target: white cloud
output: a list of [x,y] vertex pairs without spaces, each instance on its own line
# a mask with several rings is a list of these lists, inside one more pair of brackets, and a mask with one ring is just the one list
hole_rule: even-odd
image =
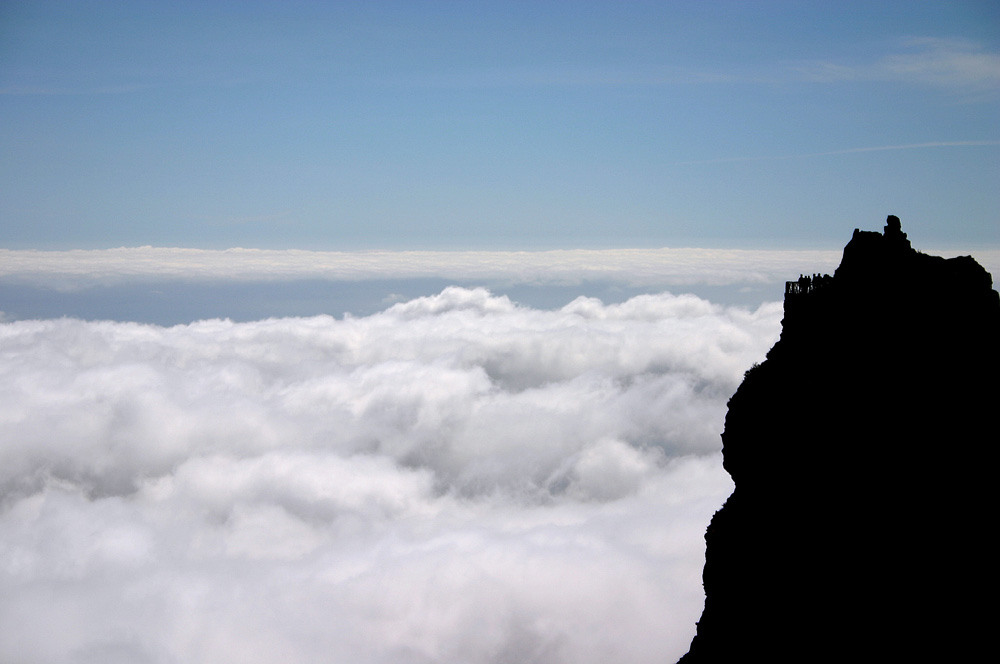
[[[642,249],[523,251],[374,251],[338,252],[244,249],[212,250],[177,248],[134,247],[99,250],[42,251],[0,249],[0,280],[68,291],[100,286],[157,281],[253,282],[316,279],[334,281],[356,281],[386,279],[442,279],[462,282],[540,285],[574,285],[589,281],[637,287],[675,288],[696,285],[723,286],[774,284],[801,273],[833,272],[839,263],[842,251],[810,250],[751,250],[680,248]],[[975,251],[975,256],[991,273],[1000,270],[1000,250]],[[844,152],[938,146],[943,143],[851,149]],[[925,251],[951,256],[956,252]]]
[[277,319],[240,324],[217,320],[172,327],[70,320],[19,321],[0,326],[0,660],[29,662],[104,661],[173,662],[500,662],[669,661],[685,652],[701,609],[703,528],[732,487],[718,456],[725,404],[747,366],[761,358],[778,334],[781,306],[768,304],[755,311],[719,307],[690,296],[644,296],[613,306],[582,298],[558,311],[531,310],[481,290],[448,289],[365,318]]
[[830,271],[839,263],[839,251],[809,251],[682,249],[561,250],[529,252],[473,251],[378,251],[334,252],[245,249],[211,250],[176,248],[139,247],[98,250],[42,251],[0,249],[0,278],[12,282],[22,282],[67,290],[145,280],[212,280],[245,281],[311,279],[342,280],[435,278],[459,281],[502,281],[521,284],[577,284],[588,279],[639,286],[705,284],[716,285],[773,283],[785,279],[787,275],[819,269]]
[[985,51],[982,47],[969,41],[937,38],[912,38],[905,43],[914,50],[907,53],[894,54],[886,57],[877,67],[886,77],[947,86],[962,85],[995,89],[1000,86],[1000,54]]
[[874,62],[862,64],[851,64],[828,62],[813,62],[798,67],[799,74],[807,80],[826,82],[837,81],[894,81],[972,90],[994,90],[1000,87],[1000,54],[987,51],[979,44],[965,40],[922,37],[900,40],[901,51],[888,54]]

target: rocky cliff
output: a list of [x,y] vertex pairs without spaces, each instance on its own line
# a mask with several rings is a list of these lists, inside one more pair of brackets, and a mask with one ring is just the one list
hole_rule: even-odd
[[735,491],[709,525],[704,582],[707,603],[689,652],[680,663],[741,662],[754,655],[770,662],[921,661],[977,661],[993,650],[994,557],[992,467],[998,437],[994,414],[1000,377],[1000,301],[989,274],[970,257],[946,259],[913,251],[896,217],[890,216],[882,234],[856,230],[834,275],[815,275],[787,283],[782,334],[763,363],[750,369],[730,402],[723,438],[724,465],[735,481]]

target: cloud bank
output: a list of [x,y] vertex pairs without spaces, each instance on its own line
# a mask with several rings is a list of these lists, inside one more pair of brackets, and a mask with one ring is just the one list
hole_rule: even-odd
[[[0,249],[0,280],[69,291],[91,287],[160,280],[253,282],[316,279],[332,281],[357,281],[387,279],[442,279],[466,282],[573,285],[589,281],[613,282],[635,287],[708,285],[723,286],[780,282],[800,273],[833,272],[842,257],[840,250],[758,250],[686,248],[520,251],[364,251],[344,252],[299,250],[158,248],[146,246],[95,250],[40,251]],[[992,273],[1000,270],[1000,250],[978,250],[974,256]],[[955,251],[924,250],[928,253],[953,256]]]
[[693,296],[644,295],[613,306],[583,297],[556,311],[531,310],[481,289],[450,288],[364,318],[292,318],[243,323],[213,320],[172,327],[65,319],[0,324],[0,660],[22,662],[544,662],[667,662],[685,652],[700,611],[704,527],[732,488],[718,454],[726,401],[751,363],[760,360],[779,332],[780,304],[751,310],[719,307]]
[[707,284],[712,285],[776,282],[809,270],[833,270],[840,260],[840,251],[728,250],[714,249],[644,249],[521,251],[370,251],[340,252],[248,249],[208,250],[185,248],[134,247],[99,250],[44,251],[0,249],[0,280],[69,289],[147,280],[214,280],[243,281],[315,279],[346,281],[385,279],[441,278],[457,281],[503,281],[516,283],[570,285],[588,281],[610,281],[634,286]]

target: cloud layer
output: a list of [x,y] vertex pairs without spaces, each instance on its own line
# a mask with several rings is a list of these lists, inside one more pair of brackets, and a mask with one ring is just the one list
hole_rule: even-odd
[[25,662],[502,662],[666,662],[686,651],[700,608],[704,526],[732,488],[717,455],[726,402],[748,365],[761,359],[779,332],[780,304],[752,310],[720,307],[692,296],[645,295],[614,306],[582,297],[558,311],[530,310],[481,289],[450,288],[367,317],[276,319],[247,323],[211,320],[173,328],[72,319],[0,324],[0,591],[0,660]]
[[210,250],[183,248],[136,247],[96,250],[41,251],[0,249],[0,279],[72,290],[89,286],[162,279],[247,281],[313,279],[346,280],[441,278],[459,281],[502,281],[526,284],[576,284],[587,280],[616,282],[635,286],[704,284],[715,285],[774,282],[811,270],[833,270],[839,262],[840,251],[725,250],[719,249],[645,249],[521,251],[375,251],[339,252],[246,249]]
[[[351,252],[245,249],[212,250],[145,246],[97,250],[40,251],[0,249],[0,281],[71,291],[90,287],[163,280],[248,282],[301,280],[354,281],[389,279],[444,279],[463,282],[545,285],[576,285],[590,280],[638,287],[680,287],[698,284],[713,286],[778,283],[801,273],[832,272],[840,262],[841,251],[813,250],[756,250],[684,248],[523,251],[357,251]],[[976,250],[975,257],[991,272],[1000,271],[1000,250]],[[928,253],[953,256],[955,251],[924,250]],[[893,149],[919,146],[897,146]]]

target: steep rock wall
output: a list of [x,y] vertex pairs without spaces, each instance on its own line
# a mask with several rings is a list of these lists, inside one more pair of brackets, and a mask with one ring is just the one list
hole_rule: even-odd
[[723,436],[725,465],[737,488],[709,525],[704,579],[706,605],[690,650],[680,663],[739,662],[754,654],[772,662],[915,661],[973,661],[992,649],[992,609],[981,608],[984,597],[991,603],[995,592],[992,473],[997,431],[994,415],[1000,377],[1000,301],[989,274],[969,256],[945,260],[914,251],[893,216],[882,233],[856,231],[834,276],[804,277],[787,285],[782,335],[763,363],[751,369],[730,402]]

